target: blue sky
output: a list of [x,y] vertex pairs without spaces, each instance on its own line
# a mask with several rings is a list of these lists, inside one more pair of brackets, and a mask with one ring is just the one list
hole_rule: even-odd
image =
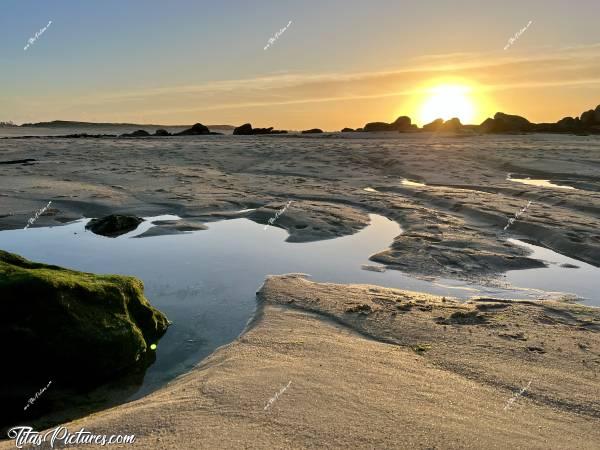
[[[147,90],[195,86],[227,80],[249,80],[293,74],[305,76],[309,86],[300,87],[294,99],[301,101],[303,89],[311,89],[310,77],[326,74],[372,73],[415,67],[423,56],[460,54],[478,55],[479,60],[507,55],[502,49],[510,38],[531,20],[533,24],[509,50],[511,54],[540,56],[573,46],[592,46],[600,41],[597,19],[600,15],[599,1],[434,1],[285,1],[235,1],[77,0],[38,1],[22,0],[3,0],[0,20],[0,120],[28,121],[58,119],[107,120],[159,120],[164,123],[219,122],[255,117],[278,126],[292,126],[293,116],[286,116],[282,124],[276,123],[285,111],[272,107],[256,106],[218,111],[219,95],[193,96],[193,103],[187,103],[183,94],[169,104],[170,115],[157,113],[165,103],[164,98],[152,99],[142,96]],[[334,106],[316,102],[312,110],[308,106],[296,107],[299,126],[316,113],[326,124]],[[271,99],[288,97],[277,90],[279,83],[273,82],[274,92],[263,84],[247,103],[255,106],[261,92]],[[141,97],[123,102],[89,97],[138,91]],[[292,24],[267,51],[263,50],[269,38],[291,20]],[[365,104],[365,112],[395,115],[395,107],[388,102],[385,110]],[[26,52],[23,47],[50,19],[53,23]],[[326,96],[344,89],[330,84],[318,94],[311,91],[312,98]],[[597,86],[588,91],[590,105],[599,103]],[[211,108],[204,118],[197,118],[195,107]],[[244,82],[240,81],[234,88],[245,100]],[[401,89],[412,90],[411,79]]]

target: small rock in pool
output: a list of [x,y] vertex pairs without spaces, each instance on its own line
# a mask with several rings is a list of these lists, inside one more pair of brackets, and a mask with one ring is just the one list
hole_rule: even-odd
[[386,271],[386,267],[382,266],[368,265],[362,265],[361,268],[363,270],[378,272],[384,272]]
[[84,227],[96,234],[108,237],[116,237],[134,230],[138,227],[138,225],[144,221],[143,219],[135,216],[113,215],[115,214],[101,218],[92,220]]

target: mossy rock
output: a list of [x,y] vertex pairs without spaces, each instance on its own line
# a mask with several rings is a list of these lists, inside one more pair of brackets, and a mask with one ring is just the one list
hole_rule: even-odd
[[152,358],[154,352],[149,348],[166,332],[169,322],[165,315],[151,306],[144,296],[142,282],[134,277],[114,275],[96,275],[29,261],[17,255],[0,250],[0,336],[4,345],[4,359],[11,367],[5,367],[0,378],[6,379],[12,377],[23,381],[30,375],[43,373],[45,379],[60,379],[70,383],[76,381],[86,385],[124,372]]

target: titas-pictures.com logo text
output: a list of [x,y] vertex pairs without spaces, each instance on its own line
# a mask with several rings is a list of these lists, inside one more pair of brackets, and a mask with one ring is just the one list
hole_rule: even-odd
[[61,446],[72,445],[98,445],[102,446],[116,444],[133,444],[135,441],[135,435],[109,435],[95,434],[82,428],[74,433],[69,432],[67,428],[63,426],[59,426],[42,434],[27,426],[12,427],[8,432],[9,439],[14,439],[16,448],[23,448],[25,445],[30,446],[40,446],[47,441],[50,445],[50,449],[57,445]]

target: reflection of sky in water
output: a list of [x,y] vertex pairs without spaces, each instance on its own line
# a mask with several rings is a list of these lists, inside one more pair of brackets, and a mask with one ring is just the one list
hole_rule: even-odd
[[[573,293],[587,300],[586,304],[600,306],[600,269],[591,265],[565,256],[548,249],[530,244],[514,239],[508,239],[511,243],[525,247],[532,251],[529,257],[547,262],[548,267],[532,269],[522,271],[516,270],[507,272],[506,278],[512,285],[527,288],[538,288],[543,287],[544,291],[565,292]],[[564,264],[576,265],[578,268],[570,268],[560,267]]]
[[[514,298],[541,295],[537,290],[510,290],[472,285],[440,278],[434,282],[408,276],[398,271],[375,272],[361,269],[362,264],[377,265],[368,260],[369,256],[388,247],[401,230],[397,223],[376,215],[371,215],[371,225],[356,234],[335,239],[308,243],[286,243],[287,232],[277,227],[267,227],[243,218],[212,223],[207,230],[176,235],[139,238],[131,238],[151,227],[149,222],[143,223],[137,230],[115,239],[101,237],[84,230],[85,219],[59,227],[1,231],[0,248],[20,254],[29,259],[96,273],[116,273],[133,275],[142,279],[146,287],[146,295],[154,306],[165,312],[173,324],[158,345],[157,361],[147,372],[144,386],[138,395],[145,393],[187,370],[218,347],[230,342],[238,336],[255,310],[255,294],[268,274],[305,273],[312,275],[312,280],[340,283],[365,283],[448,296],[467,298],[476,295]],[[552,268],[510,272],[507,278],[515,285],[527,288],[574,292],[586,297],[593,295],[591,277],[598,274],[598,270],[577,262],[581,269]],[[172,220],[175,216],[162,216],[153,219]],[[542,259],[553,259],[544,254]]]

